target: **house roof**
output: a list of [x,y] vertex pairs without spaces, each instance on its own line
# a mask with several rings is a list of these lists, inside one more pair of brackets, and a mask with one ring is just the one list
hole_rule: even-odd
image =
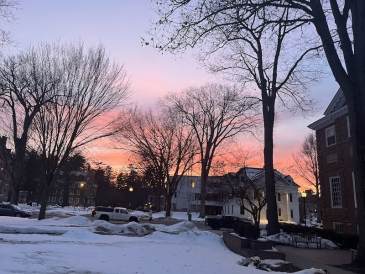
[[[264,168],[242,167],[236,174],[238,176],[243,173],[245,172],[248,178],[252,180],[257,178],[264,177],[265,175],[264,170],[265,172]],[[289,186],[300,187],[299,185],[294,182],[293,178],[289,175],[285,175],[275,169],[274,170],[274,174],[276,178],[276,181],[280,181],[283,185]]]
[[318,130],[329,125],[333,123],[335,119],[348,113],[348,111],[345,98],[343,91],[339,88],[334,97],[327,108],[324,113],[325,116],[309,125],[307,127],[313,130]]

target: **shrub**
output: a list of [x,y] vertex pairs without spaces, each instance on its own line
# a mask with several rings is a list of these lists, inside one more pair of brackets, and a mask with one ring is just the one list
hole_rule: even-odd
[[233,222],[233,227],[234,233],[235,231],[238,235],[238,228],[240,224],[239,222],[235,222],[234,224]]
[[237,229],[237,233],[240,235],[238,236],[245,237],[247,238],[245,231],[246,230],[246,226],[251,226],[252,224],[241,222],[238,225]]
[[245,230],[245,237],[251,239],[258,239],[260,236],[260,228],[256,226],[252,225],[246,225]]

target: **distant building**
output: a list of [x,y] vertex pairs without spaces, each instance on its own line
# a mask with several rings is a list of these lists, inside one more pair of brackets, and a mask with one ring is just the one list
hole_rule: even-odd
[[[70,180],[68,190],[68,202],[66,203],[70,206],[82,206],[84,207],[95,206],[95,200],[97,187],[89,180],[87,180],[87,172],[79,171],[72,171],[71,173]],[[65,187],[65,175],[61,171],[58,178],[58,179],[54,184],[52,189],[49,194],[47,204],[52,205],[62,205],[63,203]],[[36,197],[37,201],[41,202],[42,190],[42,185],[39,181],[37,192],[39,196]]]
[[321,204],[323,228],[332,229],[339,233],[353,234],[357,234],[357,205],[355,187],[353,161],[353,150],[347,106],[344,94],[340,88],[332,100],[324,113],[324,117],[307,126],[311,129],[316,131],[317,146],[319,167],[321,198]]
[[[300,218],[299,213],[298,192],[299,186],[293,181],[292,177],[284,175],[276,170],[275,171],[277,181],[276,184],[276,192],[278,208],[278,213],[279,221],[299,222]],[[250,219],[252,218],[251,214],[243,209],[244,208],[237,203],[233,202],[224,202],[218,191],[220,185],[222,182],[222,177],[214,176],[209,176],[208,181],[205,210],[207,215],[228,214]],[[201,180],[200,176],[184,176],[175,194],[172,199],[172,211],[191,211],[200,212],[200,196]],[[264,185],[264,169],[260,168],[245,168],[249,175],[258,177],[258,183]],[[260,220],[266,221],[266,208],[265,206],[261,212]],[[239,176],[244,171],[241,168],[236,174]]]

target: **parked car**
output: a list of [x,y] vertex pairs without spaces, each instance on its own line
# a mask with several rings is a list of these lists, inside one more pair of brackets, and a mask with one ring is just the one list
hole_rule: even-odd
[[98,206],[97,208],[96,206],[96,218],[107,221],[114,220],[134,222],[138,222],[141,220],[141,216],[138,214],[133,213],[135,212],[129,212],[126,208],[118,207],[102,207]]
[[210,226],[213,230],[220,230],[220,228],[233,228],[233,224],[236,222],[241,222],[254,224],[253,223],[251,220],[234,216],[230,215],[218,215],[216,216],[209,216],[205,218],[205,224],[206,226]]
[[24,210],[19,207],[19,206],[12,204],[6,204],[2,203],[1,205],[0,203],[0,216],[8,216],[21,217],[25,218],[27,217],[31,217],[32,213]]

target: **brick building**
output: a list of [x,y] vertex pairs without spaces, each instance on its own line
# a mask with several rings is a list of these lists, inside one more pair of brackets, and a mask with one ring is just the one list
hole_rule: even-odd
[[356,209],[357,205],[356,201],[353,162],[353,151],[347,105],[343,92],[339,89],[324,113],[324,117],[307,126],[316,131],[319,171],[321,186],[321,204],[323,228],[330,229],[334,229],[336,232],[348,234],[357,234],[357,214]]

